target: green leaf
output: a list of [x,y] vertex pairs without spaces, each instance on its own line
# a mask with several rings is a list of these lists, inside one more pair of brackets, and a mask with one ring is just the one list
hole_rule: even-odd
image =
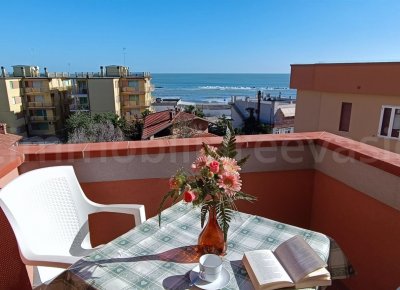
[[237,165],[241,167],[243,164],[244,166],[244,162],[245,164],[250,157],[250,155],[247,155],[247,156],[243,158],[238,161],[237,160]]
[[257,197],[253,196],[254,195],[247,194],[241,191],[240,191],[236,193],[233,198],[235,199],[233,200],[244,200],[252,202],[253,201],[257,200]]
[[204,150],[206,154],[207,155],[208,155],[214,158],[215,159],[219,159],[220,157],[220,155],[217,155],[219,154],[213,151],[209,148],[208,144],[207,144],[203,142],[203,144],[202,142]]
[[217,213],[217,217],[220,224],[222,228],[222,230],[224,234],[224,239],[226,243],[227,240],[227,236],[229,228],[229,224],[231,220],[231,215],[232,217],[233,211],[229,208],[229,204],[223,201],[219,203],[217,209],[216,207]]
[[221,156],[223,156],[233,158],[237,155],[236,146],[236,141],[234,133],[232,126],[229,122],[227,122],[227,126],[226,133],[224,137],[220,147],[217,151],[217,153]]

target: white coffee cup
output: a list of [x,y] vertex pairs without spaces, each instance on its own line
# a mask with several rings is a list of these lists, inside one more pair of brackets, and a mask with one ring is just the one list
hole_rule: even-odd
[[205,254],[200,257],[199,264],[199,268],[200,270],[199,275],[201,279],[210,282],[217,280],[221,273],[222,267],[222,260],[218,255],[212,254]]

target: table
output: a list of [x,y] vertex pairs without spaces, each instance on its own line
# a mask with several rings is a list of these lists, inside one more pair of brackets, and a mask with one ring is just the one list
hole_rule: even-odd
[[[47,286],[40,287],[41,289],[188,289],[190,284],[189,273],[197,265],[200,254],[196,250],[197,239],[200,232],[200,209],[193,209],[192,205],[180,202],[164,211],[162,215],[162,228],[158,224],[158,217],[154,217],[123,235],[112,241],[76,263]],[[346,257],[335,241],[323,234],[282,223],[261,217],[237,212],[231,222],[228,237],[228,246],[227,255],[223,257],[225,268],[229,271],[231,278],[230,283],[223,289],[253,289],[251,282],[241,261],[244,252],[256,249],[274,249],[282,242],[295,235],[301,235],[319,255],[324,260],[328,262],[328,268],[333,279],[343,279],[353,275],[353,270]]]

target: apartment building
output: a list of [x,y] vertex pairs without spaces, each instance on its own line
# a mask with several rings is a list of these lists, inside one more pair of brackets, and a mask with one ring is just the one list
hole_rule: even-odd
[[57,135],[62,133],[65,119],[69,112],[68,104],[69,92],[71,84],[66,73],[49,73],[45,67],[44,73],[40,73],[38,66],[17,65],[13,67],[13,74],[8,74],[3,66],[1,69],[0,88],[0,121],[7,124],[10,133],[26,136],[40,136]]
[[93,113],[112,112],[122,117],[123,116],[128,120],[133,120],[140,116],[143,111],[150,108],[152,101],[151,90],[152,92],[151,81],[151,74],[146,72],[138,73],[129,72],[129,68],[124,66],[111,65],[106,67],[100,66],[100,73],[77,73],[71,77],[73,83],[71,111],[89,111]]
[[297,101],[295,121],[295,132],[326,131],[385,149],[400,154],[400,87],[398,78],[400,74],[400,62],[383,62],[379,63],[346,63],[291,65],[291,82],[290,87],[297,89]]

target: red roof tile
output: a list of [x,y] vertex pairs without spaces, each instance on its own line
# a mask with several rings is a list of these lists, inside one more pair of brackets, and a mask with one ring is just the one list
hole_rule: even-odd
[[12,134],[0,134],[0,148],[4,149],[8,149],[10,147],[14,145],[20,140],[22,139],[22,136],[20,136]]
[[142,140],[147,139],[159,132],[171,126],[175,123],[183,121],[189,121],[195,119],[199,119],[208,122],[207,120],[198,117],[192,114],[184,112],[178,112],[167,110],[168,111],[163,111],[155,113],[150,114],[144,118],[144,124],[142,136]]

